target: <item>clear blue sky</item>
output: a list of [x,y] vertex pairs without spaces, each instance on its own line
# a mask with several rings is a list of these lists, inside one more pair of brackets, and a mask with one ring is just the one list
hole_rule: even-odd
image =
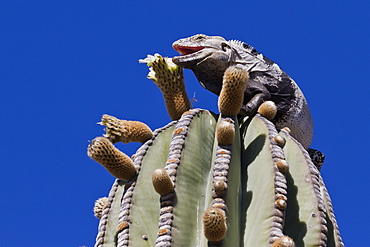
[[[322,150],[327,156],[322,173],[334,204],[334,208],[344,241],[350,247],[369,246],[369,178],[370,120],[369,101],[370,5],[367,1],[252,1],[101,1],[91,0],[87,1],[0,1],[0,128],[2,132],[0,154],[0,192],[1,196],[0,246],[93,246],[99,221],[93,217],[92,207],[95,200],[107,194],[114,180],[105,170],[86,155],[88,141],[103,133],[103,128],[96,124],[104,112],[124,119],[145,121],[153,130],[170,122],[160,92],[150,80],[146,79],[148,68],[137,60],[157,52],[165,56],[173,56],[177,54],[171,47],[172,42],[180,38],[200,33],[245,41],[281,66],[300,86],[308,100],[315,123],[314,148]],[[187,90],[191,98],[195,92],[197,101],[193,106],[217,111],[217,98],[199,85],[191,71],[185,73]],[[122,144],[118,147],[130,155],[138,148],[137,144]]]

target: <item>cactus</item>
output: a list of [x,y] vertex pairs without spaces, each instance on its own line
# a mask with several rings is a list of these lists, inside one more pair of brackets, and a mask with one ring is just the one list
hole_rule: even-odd
[[[221,115],[201,109],[191,109],[182,85],[181,97],[164,96],[168,111],[173,121],[163,127],[152,132],[145,124],[135,124],[135,134],[128,133],[127,122],[104,114],[101,124],[106,125],[106,137],[98,137],[88,146],[88,155],[101,164],[116,178],[108,197],[97,201],[94,212],[100,219],[95,246],[252,246],[331,246],[344,246],[341,238],[330,198],[319,171],[312,161],[307,151],[289,133],[288,129],[278,130],[269,120],[275,115],[273,102],[262,105],[255,116],[238,119],[235,115],[242,102],[231,102],[227,95],[226,88],[219,104]],[[161,78],[166,78],[163,82],[173,81],[182,84],[182,70],[156,54],[143,61],[153,68],[148,76],[160,87],[163,94],[172,93],[161,84]],[[125,137],[125,142],[130,141],[130,136],[136,136],[131,141],[139,140],[143,143],[131,160],[126,162],[127,156],[114,147],[113,143]],[[240,79],[225,75],[224,80],[231,83]],[[245,80],[248,75],[238,75],[239,71],[235,69],[231,72]],[[127,170],[129,175],[120,175]]]

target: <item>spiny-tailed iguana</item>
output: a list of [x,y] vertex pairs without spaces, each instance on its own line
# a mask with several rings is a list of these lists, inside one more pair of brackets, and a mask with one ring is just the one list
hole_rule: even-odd
[[172,58],[172,61],[179,66],[185,68],[192,70],[202,86],[215,94],[219,95],[222,87],[223,76],[226,69],[230,66],[238,64],[243,66],[249,73],[249,78],[244,95],[244,104],[241,110],[241,114],[248,115],[253,115],[264,101],[271,100],[276,104],[278,110],[274,122],[278,128],[289,127],[292,135],[307,149],[310,145],[312,141],[313,129],[313,124],[307,102],[303,94],[293,79],[286,74],[278,65],[258,52],[251,46],[243,42],[235,40],[228,41],[219,36],[208,36],[203,34],[199,34],[190,37],[178,40],[173,43],[173,48],[183,55]]

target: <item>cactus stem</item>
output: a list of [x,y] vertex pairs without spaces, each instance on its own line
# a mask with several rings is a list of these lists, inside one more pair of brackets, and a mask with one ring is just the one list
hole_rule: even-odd
[[[214,199],[212,206],[213,207],[223,208],[226,209],[225,201],[221,198],[224,198],[226,194],[227,188],[227,179],[230,161],[231,161],[231,146],[220,146],[220,144],[217,148],[215,162],[213,170],[213,191],[212,195]],[[215,200],[219,200],[216,203]]]
[[[134,177],[133,181],[131,181],[125,185],[125,192],[123,196],[119,215],[118,222],[130,222],[130,215],[133,193],[136,186],[136,181],[137,177]],[[152,138],[144,143],[137,151],[135,155],[134,161],[135,167],[139,175],[141,169],[142,161],[153,141],[157,138],[158,134],[169,128],[177,122],[171,122],[165,126],[154,131]],[[118,233],[118,246],[128,246],[129,236],[129,224],[124,230]]]
[[[287,130],[283,129],[280,134],[286,135],[285,139],[289,139],[292,145],[291,148],[295,148],[301,152],[300,154],[305,162],[299,165],[305,168],[305,177],[306,177],[305,181],[312,185],[311,190],[315,198],[317,205],[316,212],[310,215],[313,218],[317,218],[316,224],[319,225],[315,229],[315,231],[321,232],[319,241],[326,247],[327,240],[327,232],[328,234],[326,217],[327,215],[324,200],[320,187],[320,174],[318,170],[313,163],[308,153],[304,148],[298,141],[291,137]],[[288,160],[297,155],[293,153],[288,156]],[[295,172],[290,170],[290,172],[293,176]]]
[[[331,222],[333,226],[333,237],[337,247],[344,247],[344,245],[342,241],[342,238],[340,234],[339,227],[336,220],[332,203],[330,197],[323,180],[320,174],[319,176],[319,180],[320,186],[322,190],[323,197],[327,212],[328,217]],[[323,229],[322,232],[328,232],[328,229],[325,224],[326,229]]]
[[122,180],[116,179],[110,191],[105,209],[103,211],[102,216],[100,220],[98,229],[99,229],[96,239],[95,247],[100,247],[104,245],[105,239],[110,238],[108,237],[107,236],[107,229],[109,228],[108,224],[112,224],[110,217],[110,216],[113,211],[112,206],[113,202],[119,198],[119,191],[122,191],[122,188],[125,183]]
[[[273,218],[273,223],[275,227],[271,229],[269,242],[272,243],[274,242],[276,238],[282,236],[284,216],[284,212],[286,207],[287,185],[287,181],[285,176],[279,169],[275,169],[275,177],[274,181],[275,191],[275,198],[278,198],[275,202],[274,208],[275,216],[277,216]],[[270,150],[272,158],[274,161],[274,166],[278,162],[285,159],[284,153],[282,149],[276,142],[274,138],[278,135],[277,131],[274,125],[268,120],[264,116],[256,114],[256,117],[261,119],[266,125],[268,129],[269,136],[270,142]]]
[[[177,169],[180,164],[181,153],[184,147],[184,140],[186,137],[188,128],[193,118],[203,110],[197,109],[191,109],[193,110],[186,111],[178,121],[176,125],[175,130],[173,133],[171,142],[169,146],[168,158],[164,169],[160,173],[166,172],[170,179],[166,178],[167,184],[170,180],[173,186],[172,188],[176,186],[176,181]],[[159,221],[159,229],[156,242],[157,246],[171,246],[172,238],[172,224],[174,215],[173,214],[173,209],[175,194],[172,190],[167,193],[161,194],[160,200],[161,204],[160,214]],[[165,235],[159,234],[162,232],[161,229],[168,229]]]
[[170,230],[168,229],[159,229],[158,234],[159,236],[169,234],[170,232]]

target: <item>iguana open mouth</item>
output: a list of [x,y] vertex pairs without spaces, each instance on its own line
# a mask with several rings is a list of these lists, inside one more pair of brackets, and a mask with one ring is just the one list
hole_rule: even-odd
[[195,47],[184,46],[176,45],[172,47],[181,54],[184,55],[188,55],[196,52],[201,50],[205,48],[206,47],[201,46]]

